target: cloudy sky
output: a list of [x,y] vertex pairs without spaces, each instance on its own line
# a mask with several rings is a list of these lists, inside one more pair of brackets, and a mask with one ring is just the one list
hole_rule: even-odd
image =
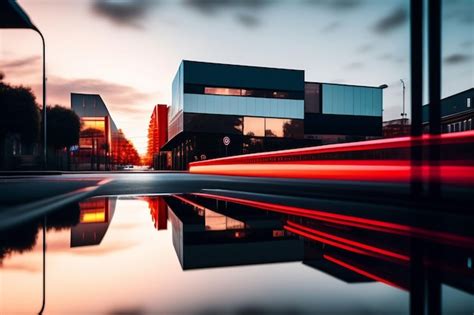
[[[384,91],[384,119],[400,118],[402,95],[400,79],[407,81],[407,105],[410,101],[408,0],[294,0],[290,1],[252,0],[242,1],[220,0],[177,0],[173,1],[131,0],[22,0],[18,1],[45,36],[47,45],[48,104],[70,105],[70,92],[100,93],[117,124],[136,145],[140,153],[146,152],[146,132],[151,111],[155,104],[171,104],[171,83],[181,59],[286,68],[305,69],[306,81],[334,82],[376,86],[387,83],[390,87]],[[444,0],[443,5],[443,98],[474,86],[474,0]],[[32,86],[38,99],[41,100],[41,41],[35,33],[25,30],[0,30],[0,71],[5,73],[5,81]]]

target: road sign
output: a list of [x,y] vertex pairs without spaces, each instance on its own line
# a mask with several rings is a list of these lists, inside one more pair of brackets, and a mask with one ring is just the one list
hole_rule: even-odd
[[228,146],[229,145],[231,141],[229,137],[228,136],[224,136],[226,137],[223,137],[223,142],[225,146]]

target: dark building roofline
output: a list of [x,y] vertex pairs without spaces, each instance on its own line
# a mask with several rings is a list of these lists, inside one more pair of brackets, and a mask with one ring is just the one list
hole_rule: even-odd
[[[107,111],[109,117],[114,130],[112,130],[112,132],[116,132],[119,130],[120,130],[114,120],[107,106],[107,105],[103,99],[100,94],[92,93],[84,93],[72,92],[71,91],[70,96],[72,100],[73,95],[80,96],[86,96],[97,97],[100,99],[104,106],[106,111]],[[72,108],[72,101],[71,103],[71,110]]]
[[[447,100],[451,98],[455,97],[468,92],[474,92],[474,87],[472,87],[470,88],[465,90],[451,95],[447,97],[441,99],[441,101]],[[428,104],[424,104],[423,106],[429,106],[429,102]]]
[[306,71],[302,69],[298,69],[280,68],[276,67],[258,66],[249,65],[235,64],[225,63],[211,62],[203,61],[189,60],[183,59],[182,62],[200,63],[203,64],[219,65],[228,66],[233,66],[250,68],[263,69],[279,70],[294,71]]

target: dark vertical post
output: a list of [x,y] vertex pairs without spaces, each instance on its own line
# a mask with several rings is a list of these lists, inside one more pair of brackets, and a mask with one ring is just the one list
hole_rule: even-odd
[[428,10],[428,56],[429,60],[428,64],[429,68],[429,117],[430,135],[436,137],[433,144],[431,145],[429,154],[431,167],[430,170],[429,188],[430,198],[436,198],[440,196],[440,183],[439,168],[440,152],[439,141],[436,136],[441,135],[441,106],[440,102],[441,96],[441,0],[430,0]]
[[[411,69],[411,112],[412,116],[411,133],[412,140],[411,151],[411,180],[410,184],[412,198],[420,198],[422,191],[421,171],[420,168],[422,161],[422,151],[419,140],[422,134],[422,115],[423,61],[423,0],[411,0],[410,5],[410,47]],[[415,315],[424,314],[425,286],[423,263],[423,246],[420,240],[412,238],[410,249],[411,253],[410,270],[410,314]]]
[[422,151],[420,145],[412,145],[417,143],[413,140],[422,135],[422,112],[423,80],[423,0],[411,0],[410,13],[410,44],[411,66],[411,113],[412,117],[411,132],[412,139],[411,154],[411,165],[412,169],[411,180],[411,192],[413,197],[419,197],[422,191],[421,173],[420,169],[422,157]]
[[46,236],[47,222],[47,218],[48,217],[44,216],[43,221],[43,249],[43,272],[42,277],[43,275],[42,295],[42,305],[39,314],[41,314],[44,312],[46,300]]
[[42,81],[43,85],[42,90],[42,99],[43,105],[42,112],[43,120],[42,129],[43,133],[42,137],[43,143],[42,142],[43,150],[43,168],[47,169],[47,115],[46,108],[47,110],[46,101],[46,76],[45,53],[45,41],[43,36],[41,32],[36,28],[34,29],[40,36],[42,41],[43,51],[43,57],[42,68],[43,72],[42,77]]

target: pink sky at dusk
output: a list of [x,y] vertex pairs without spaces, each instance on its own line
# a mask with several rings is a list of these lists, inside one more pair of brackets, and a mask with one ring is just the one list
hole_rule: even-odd
[[[145,153],[148,123],[154,104],[171,104],[171,82],[182,59],[300,69],[306,70],[306,80],[311,81],[346,83],[377,86],[386,83],[390,87],[384,91],[384,119],[400,118],[402,93],[399,78],[407,81],[407,105],[410,97],[409,66],[409,34],[407,14],[408,0],[376,1],[372,0],[338,1],[274,1],[250,2],[240,1],[209,4],[205,1],[111,1],[98,0],[76,1],[47,1],[21,0],[20,4],[45,36],[47,48],[47,103],[70,107],[70,92],[98,93],[102,96],[116,123],[134,143],[140,154]],[[454,3],[444,0],[443,53],[443,97],[453,94],[474,86],[474,39],[472,34],[473,18],[464,12],[472,12],[474,2],[467,0]],[[0,71],[5,73],[5,82],[32,86],[39,103],[41,99],[41,41],[36,33],[26,30],[0,30]]]

